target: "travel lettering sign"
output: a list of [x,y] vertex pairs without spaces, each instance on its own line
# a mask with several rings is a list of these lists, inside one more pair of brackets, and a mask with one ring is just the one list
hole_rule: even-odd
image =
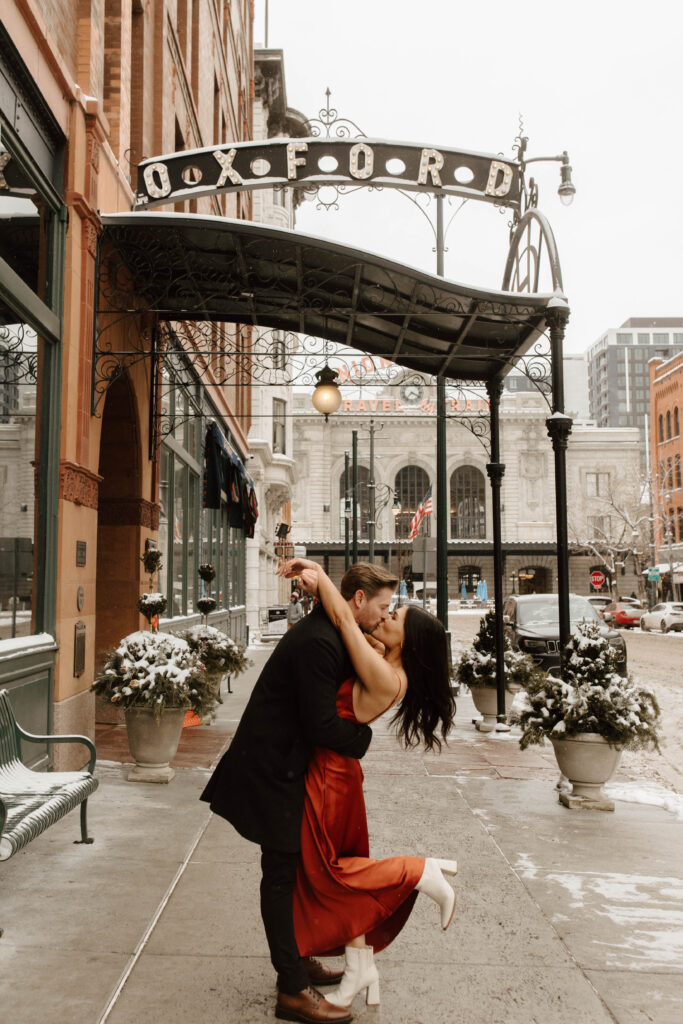
[[138,166],[138,186],[135,207],[141,209],[217,193],[286,186],[295,187],[360,184],[453,195],[515,207],[520,204],[520,168],[517,162],[492,155],[371,139],[285,138],[260,142],[238,143],[172,154],[146,160]]
[[[397,399],[379,398],[375,399],[344,400],[338,413],[386,413],[434,414],[436,413],[436,404],[425,399],[417,406],[407,406]],[[469,413],[473,414],[489,412],[490,406],[488,399],[473,398],[469,399],[458,399],[446,398],[446,413]]]

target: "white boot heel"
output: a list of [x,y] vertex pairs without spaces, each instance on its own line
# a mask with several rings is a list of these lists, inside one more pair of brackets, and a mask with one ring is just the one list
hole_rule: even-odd
[[[440,908],[442,929],[446,930],[450,924],[455,910],[456,898],[455,890],[446,880],[439,865],[439,861],[430,858],[426,858],[423,873],[416,887],[418,891],[423,892],[436,902]],[[452,865],[456,862],[445,862]]]
[[368,1005],[378,1005],[380,1001],[379,996],[379,978],[376,966],[374,962],[372,947],[346,947],[345,948],[345,967],[344,974],[338,987],[324,994],[327,1001],[338,1007],[350,1007],[354,999],[359,992],[366,990],[366,1001]]

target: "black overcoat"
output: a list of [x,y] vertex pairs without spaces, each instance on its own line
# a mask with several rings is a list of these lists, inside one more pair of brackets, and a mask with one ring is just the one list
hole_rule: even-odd
[[283,851],[299,851],[306,768],[312,747],[318,745],[360,759],[368,748],[372,735],[370,728],[338,717],[336,710],[337,691],[342,682],[353,674],[351,663],[338,632],[331,623],[320,604],[283,636],[259,676],[230,747],[221,760],[200,798],[209,802],[213,812],[225,818],[246,838],[260,845]]

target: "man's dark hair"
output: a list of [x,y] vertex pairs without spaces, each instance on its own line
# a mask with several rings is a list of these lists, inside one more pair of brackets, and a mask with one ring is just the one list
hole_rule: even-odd
[[340,588],[341,593],[345,600],[350,600],[358,589],[362,590],[368,599],[372,599],[379,590],[388,587],[393,590],[397,585],[399,581],[397,576],[378,565],[367,563],[355,563],[346,572],[342,578]]

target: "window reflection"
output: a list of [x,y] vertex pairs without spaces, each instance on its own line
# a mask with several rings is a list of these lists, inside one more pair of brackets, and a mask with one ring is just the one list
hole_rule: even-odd
[[32,619],[34,607],[34,478],[36,407],[36,366],[38,342],[35,332],[23,323],[0,326],[0,640],[33,633]]

